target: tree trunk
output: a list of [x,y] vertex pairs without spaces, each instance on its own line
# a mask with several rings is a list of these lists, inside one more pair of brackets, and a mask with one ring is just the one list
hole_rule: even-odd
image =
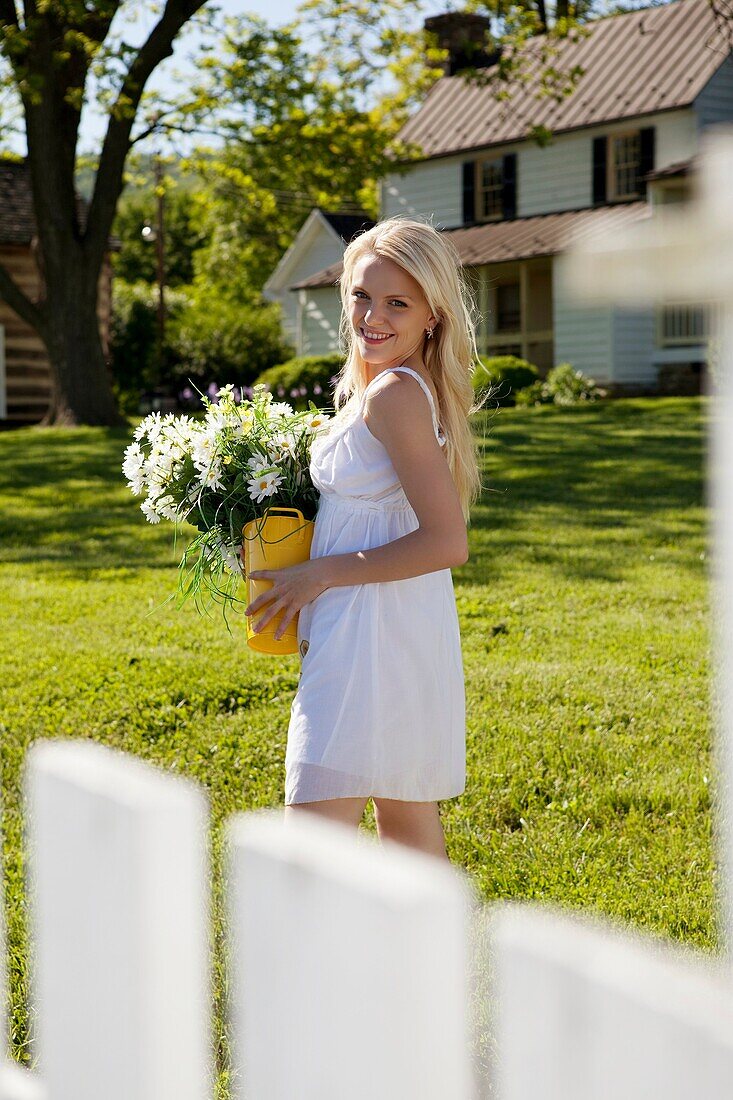
[[128,420],[119,412],[111,384],[111,374],[105,360],[97,314],[97,281],[86,278],[77,263],[79,256],[67,255],[66,270],[55,272],[55,278],[48,280],[49,295],[44,304],[44,338],[52,366],[53,388],[51,404],[41,423],[42,426],[61,425],[99,425],[117,427],[128,427]]

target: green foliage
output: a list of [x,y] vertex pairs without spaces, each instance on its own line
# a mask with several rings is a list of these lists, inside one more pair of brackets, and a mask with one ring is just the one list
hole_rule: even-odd
[[[372,0],[368,5],[334,4],[329,0],[317,0],[303,6],[301,19],[276,29],[254,14],[232,20],[222,49],[201,60],[200,114],[208,121],[215,110],[225,142],[223,149],[199,150],[191,163],[206,181],[211,199],[206,225],[210,244],[197,260],[198,275],[225,284],[240,283],[246,270],[248,286],[261,288],[313,207],[378,217],[377,181],[395,168],[393,153],[404,159],[420,154],[418,149],[396,141],[397,132],[441,73],[437,65],[445,52],[426,48],[422,30],[411,30],[404,14],[412,8],[411,0]],[[320,48],[313,50],[308,39],[317,30]]]
[[122,408],[129,413],[137,412],[140,393],[171,384],[176,376],[178,354],[170,339],[172,323],[187,304],[187,294],[181,289],[168,288],[165,297],[167,317],[165,342],[162,351],[162,362],[159,357],[157,312],[158,308],[158,288],[145,282],[129,283],[116,278],[113,285],[113,306],[111,322],[111,363],[115,392]]
[[[152,185],[148,190],[123,193],[118,208],[113,232],[120,242],[120,250],[113,254],[114,271],[117,276],[129,283],[142,281],[153,283],[157,278],[156,243],[144,239],[142,231],[145,224],[155,228],[157,200]],[[176,286],[191,283],[194,276],[193,258],[195,251],[203,246],[207,238],[200,225],[200,200],[189,190],[168,184],[165,188],[164,209],[164,261],[166,286]]]
[[474,389],[484,391],[488,385],[495,390],[494,399],[499,405],[508,406],[515,404],[518,392],[535,382],[540,376],[536,367],[527,361],[512,355],[504,356],[480,357],[480,365],[473,374]]
[[258,296],[251,300],[236,300],[226,297],[214,287],[198,284],[187,289],[188,299],[186,308],[179,313],[170,326],[170,343],[178,362],[173,374],[182,381],[189,378],[198,384],[215,381],[222,386],[227,384],[250,385],[263,370],[280,361],[293,350],[284,340],[281,329],[281,307]]
[[603,390],[569,363],[563,363],[551,369],[544,380],[535,382],[517,395],[517,405],[532,405],[553,403],[557,405],[568,406],[587,401],[593,401],[606,394]]
[[297,409],[307,407],[308,401],[312,400],[320,408],[331,407],[334,380],[343,365],[343,359],[338,353],[328,355],[295,357],[269,369],[261,374],[257,381],[268,386],[275,398],[287,401]]

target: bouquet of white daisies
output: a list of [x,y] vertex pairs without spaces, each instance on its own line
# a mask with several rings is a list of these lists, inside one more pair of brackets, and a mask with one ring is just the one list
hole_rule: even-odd
[[202,592],[208,591],[213,599],[225,606],[243,602],[235,594],[243,573],[240,556],[245,523],[265,516],[268,509],[276,506],[298,508],[306,521],[315,517],[319,495],[311,480],[309,470],[311,440],[331,419],[310,402],[308,411],[296,413],[288,402],[275,401],[264,385],[254,387],[251,400],[235,401],[232,384],[218,390],[216,402],[201,394],[206,414],[201,421],[185,415],[150,413],[135,429],[133,442],[125,449],[122,471],[134,496],[145,495],[140,507],[147,520],[155,525],[165,518],[177,525],[184,520],[199,530],[186,549],[179,566],[179,606],[192,595],[198,608]]

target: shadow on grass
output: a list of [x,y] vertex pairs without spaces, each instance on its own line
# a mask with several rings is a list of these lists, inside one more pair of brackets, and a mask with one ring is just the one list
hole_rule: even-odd
[[149,525],[139,508],[142,498],[132,497],[121,470],[125,448],[132,441],[134,425],[128,429],[83,428],[67,429],[43,429],[34,427],[0,435],[0,507],[1,523],[0,562],[29,562],[52,566],[59,575],[88,577],[93,570],[171,569],[180,546],[181,553],[187,541],[184,529],[173,554],[173,526],[168,523]]
[[[472,515],[472,556],[461,574],[467,581],[490,583],[500,563],[518,555],[567,575],[618,581],[622,576],[624,547],[662,542],[684,549],[704,536],[704,439],[702,429],[707,402],[696,398],[623,399],[572,408],[541,407],[480,414],[473,428],[484,441],[483,494]],[[172,569],[194,529],[185,526],[174,548],[172,524],[149,525],[126,485],[121,469],[124,449],[133,438],[134,420],[128,429],[79,428],[54,430],[30,428],[0,435],[0,509],[2,516],[1,562],[51,563],[64,574],[89,576],[95,570]],[[547,532],[550,525],[567,537],[552,540]]]
[[[473,512],[472,529],[477,533],[464,577],[478,582],[496,575],[497,566],[518,555],[553,568],[567,576],[614,581],[623,579],[625,549],[666,544],[679,553],[679,564],[700,568],[698,545],[704,537],[705,473],[704,402],[697,398],[622,399],[566,409],[546,406],[494,414],[485,437],[483,483],[490,486]],[[552,526],[555,540],[546,534]],[[475,427],[481,438],[483,424]]]

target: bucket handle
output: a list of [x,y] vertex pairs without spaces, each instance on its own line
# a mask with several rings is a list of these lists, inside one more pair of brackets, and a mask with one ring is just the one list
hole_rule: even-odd
[[[252,540],[259,537],[261,544],[267,541],[267,545],[275,545],[286,538],[291,538],[301,532],[300,539],[302,541],[306,527],[306,521],[301,510],[296,508],[287,506],[273,506],[265,510],[261,518],[261,524],[256,527],[256,533],[252,536]],[[262,536],[262,529],[268,516],[276,513],[282,513],[291,514],[297,516],[302,522],[301,526],[290,532],[280,539],[274,540],[264,540]]]

